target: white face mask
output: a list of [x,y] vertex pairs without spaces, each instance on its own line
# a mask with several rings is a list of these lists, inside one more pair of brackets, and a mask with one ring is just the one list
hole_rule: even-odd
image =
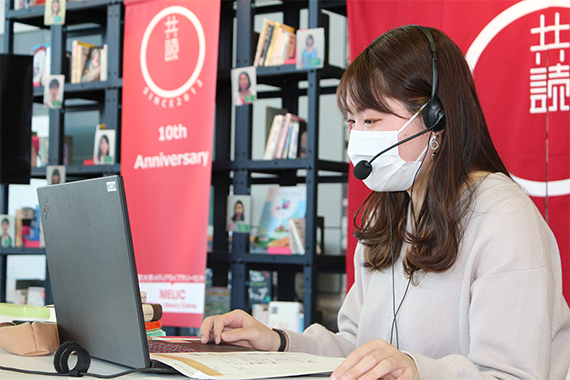
[[[422,163],[421,159],[427,151],[427,145],[416,161],[405,162],[399,154],[398,147],[393,148],[379,156],[371,163],[372,167],[372,173],[362,181],[372,190],[378,192],[401,191],[409,189],[413,183]],[[376,155],[383,150],[398,142],[398,136],[419,114],[423,107],[408,120],[400,130],[396,131],[364,131],[352,130],[350,133],[347,153],[354,166],[363,161],[369,161]]]

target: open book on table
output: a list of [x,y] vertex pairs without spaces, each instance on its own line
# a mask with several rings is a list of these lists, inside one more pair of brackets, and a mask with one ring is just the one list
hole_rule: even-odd
[[242,351],[234,352],[190,352],[162,354],[151,354],[151,359],[161,362],[175,369],[185,376],[196,379],[256,379],[278,377],[284,377],[325,373],[329,373],[335,370],[342,362],[344,358],[337,358],[318,356],[305,353],[289,352]]

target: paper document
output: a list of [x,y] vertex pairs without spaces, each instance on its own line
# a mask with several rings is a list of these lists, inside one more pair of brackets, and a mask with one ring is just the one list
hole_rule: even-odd
[[161,362],[175,369],[187,377],[198,379],[251,379],[305,375],[332,372],[341,364],[344,358],[337,358],[318,356],[304,353],[292,352],[223,352],[209,353],[205,352],[195,353],[150,354],[151,359]]

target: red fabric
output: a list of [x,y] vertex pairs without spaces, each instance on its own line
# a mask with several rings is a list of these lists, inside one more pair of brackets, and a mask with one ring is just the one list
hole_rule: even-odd
[[[570,25],[570,3],[553,0],[545,10],[546,2],[488,1],[412,1],[408,0],[390,1],[365,1],[347,0],[351,61],[372,41],[387,30],[407,24],[418,24],[438,28],[450,36],[466,54],[472,67],[475,60],[474,78],[494,143],[511,174],[526,181],[523,185],[529,192],[556,236],[561,253],[565,298],[570,301],[570,111],[566,107],[570,102],[570,84],[564,79],[568,72],[570,32],[566,27],[556,28],[555,25]],[[546,95],[545,108],[536,112],[540,102],[532,99],[531,88],[541,87],[535,71],[547,68],[555,75],[547,78],[556,95]],[[358,180],[351,176],[349,180],[349,218],[351,218],[368,192],[367,188]],[[349,219],[349,237],[347,253],[347,286],[353,283],[353,254],[356,242],[352,236],[353,226]],[[541,22],[548,31],[539,32]],[[551,187],[546,192],[547,182]]]
[[141,289],[146,292],[148,302],[161,304],[163,308],[162,324],[166,326],[200,327],[204,305],[205,273],[214,122],[220,1],[180,0],[125,0],[124,63],[121,153],[121,167],[125,182],[136,261]]

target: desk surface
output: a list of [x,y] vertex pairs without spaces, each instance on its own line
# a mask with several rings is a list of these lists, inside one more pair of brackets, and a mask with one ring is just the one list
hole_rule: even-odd
[[[33,357],[24,357],[12,354],[0,349],[0,365],[6,367],[11,367],[30,370],[49,372],[55,372],[53,364],[53,355]],[[129,369],[122,366],[116,365],[92,358],[89,372],[106,375],[122,372]],[[158,379],[163,378],[175,380],[178,379],[188,379],[184,376],[180,375],[159,375],[139,373],[133,373],[117,379]],[[9,371],[0,370],[0,378],[3,380],[36,379],[40,378],[51,379],[55,377],[45,377],[38,375],[25,374]],[[79,379],[76,377],[57,377],[60,379]],[[70,367],[73,367],[75,364],[71,362],[72,358],[70,358]]]
[[[0,349],[0,365],[6,367],[11,367],[30,370],[49,372],[55,372],[53,364],[53,355],[33,357],[24,357],[12,354]],[[128,370],[128,368],[95,359],[92,358],[89,372],[106,375],[114,374]],[[138,373],[135,373],[120,377],[117,379],[147,379],[151,380],[162,379],[170,379],[174,380],[181,379],[189,379],[182,375],[175,374],[169,375],[161,375]],[[0,370],[0,379],[4,380],[39,379],[39,378],[52,379],[56,377],[52,377],[29,374],[25,374],[9,371]],[[313,375],[311,376],[298,376],[290,378],[286,378],[270,379],[273,380],[328,380],[330,376],[324,375]],[[77,380],[77,377],[57,377],[59,379],[72,379]],[[72,357],[68,366],[72,367],[76,364],[71,362]],[[83,377],[85,378],[96,379],[92,377]]]

